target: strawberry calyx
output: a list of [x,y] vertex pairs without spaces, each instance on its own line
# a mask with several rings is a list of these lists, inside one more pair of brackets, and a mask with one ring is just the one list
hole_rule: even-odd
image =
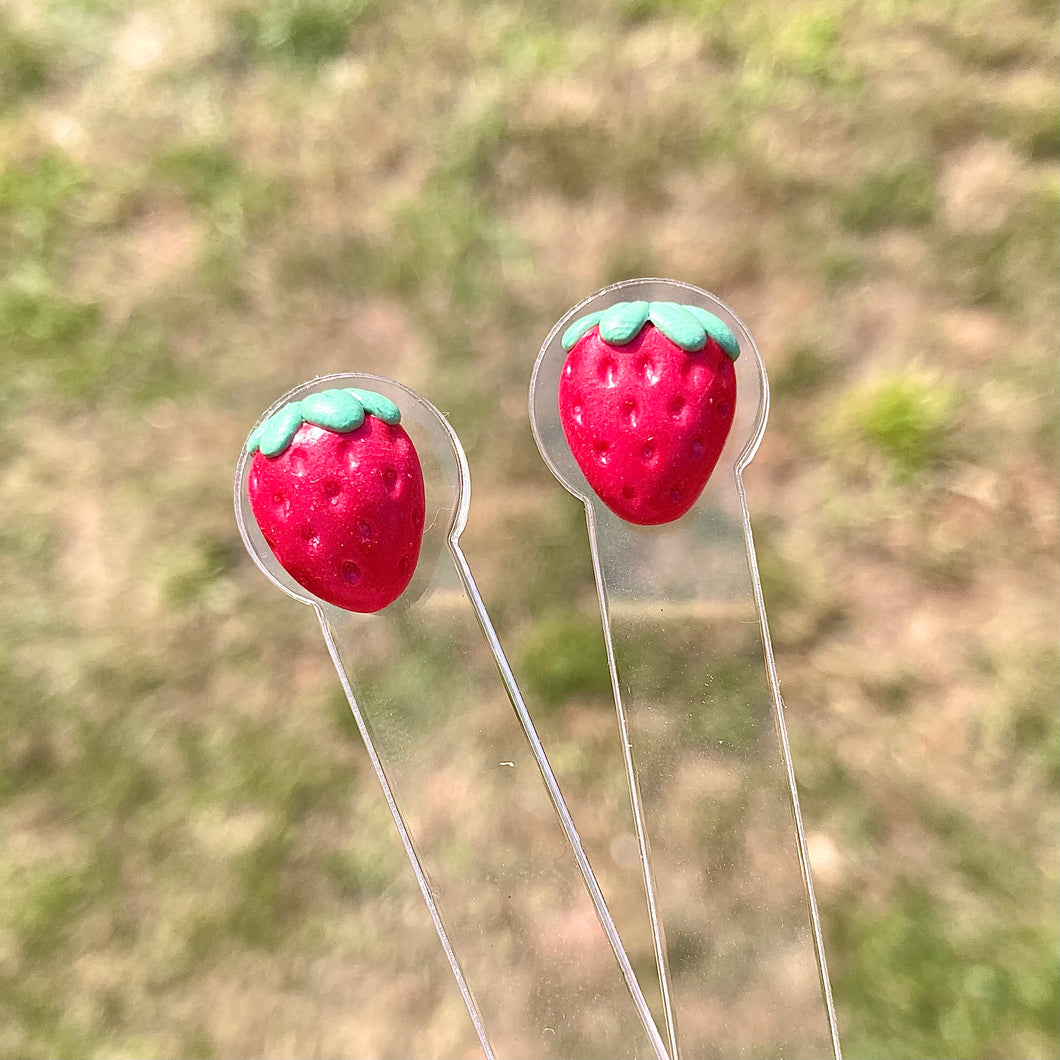
[[561,340],[564,350],[569,352],[588,332],[597,326],[601,338],[610,345],[619,346],[630,343],[649,322],[679,348],[691,352],[702,349],[709,339],[715,342],[733,362],[738,358],[740,350],[736,337],[727,324],[715,315],[696,305],[657,301],[635,301],[619,303],[576,319],[565,331]]
[[265,457],[276,457],[285,451],[302,425],[308,423],[339,433],[348,433],[360,427],[368,413],[391,425],[399,424],[401,417],[400,410],[391,400],[377,393],[355,388],[344,388],[315,392],[298,401],[289,402],[273,413],[252,431],[246,442],[246,451],[251,455],[260,450]]

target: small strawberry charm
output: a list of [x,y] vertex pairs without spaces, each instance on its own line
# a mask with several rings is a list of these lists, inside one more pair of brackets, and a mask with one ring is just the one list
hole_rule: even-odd
[[349,611],[373,613],[391,604],[408,587],[417,563],[424,529],[425,497],[421,466],[411,439],[401,426],[398,406],[380,394],[357,389],[335,389],[314,393],[280,408],[253,431],[245,446],[252,459],[248,479],[248,495],[259,529],[281,565],[299,584],[323,600]]
[[700,496],[721,454],[733,420],[736,397],[735,361],[740,350],[733,332],[722,320],[698,306],[664,302],[637,301],[617,304],[579,318],[565,332],[561,341],[568,354],[559,384],[559,410],[563,430],[575,460],[601,501],[621,518],[638,525],[657,525],[674,521],[686,513]]

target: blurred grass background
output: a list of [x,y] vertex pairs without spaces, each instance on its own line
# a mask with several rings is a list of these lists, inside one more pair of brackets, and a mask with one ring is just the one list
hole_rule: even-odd
[[391,1055],[409,955],[385,947],[394,877],[405,871],[310,615],[267,584],[241,551],[230,506],[231,472],[249,425],[281,393],[318,373],[371,370],[411,384],[452,416],[473,467],[476,500],[465,542],[496,622],[536,703],[595,716],[612,709],[590,620],[594,594],[580,508],[556,487],[534,449],[524,412],[527,377],[541,339],[569,305],[607,282],[637,275],[676,276],[717,292],[745,319],[763,351],[774,387],[771,427],[747,479],[847,1056],[854,1057],[1051,1057],[1058,1051],[1058,441],[1058,46],[1055,5],[1037,0],[819,0],[782,4],[665,0],[386,3],[382,0],[7,0],[0,8],[0,585],[0,1055],[291,1055],[313,1050],[286,1022],[296,1000],[334,1034],[319,1051]]

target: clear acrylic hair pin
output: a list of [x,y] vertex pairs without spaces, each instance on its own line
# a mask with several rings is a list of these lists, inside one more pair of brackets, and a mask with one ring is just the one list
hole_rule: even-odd
[[660,985],[662,1016],[671,1057],[840,1056],[840,1048],[784,717],[742,478],[763,436],[769,401],[765,367],[748,329],[723,302],[703,290],[673,280],[639,279],[608,286],[575,306],[554,326],[535,361],[530,390],[530,419],[539,451],[558,481],[584,504],[603,633],[618,721],[614,753],[626,773]]
[[470,477],[461,444],[443,415],[415,392],[384,377],[348,374],[320,378],[292,390],[269,409],[251,435],[235,470],[235,510],[240,533],[255,563],[286,594],[313,607],[362,740],[485,1057],[668,1056],[460,546],[470,501]]

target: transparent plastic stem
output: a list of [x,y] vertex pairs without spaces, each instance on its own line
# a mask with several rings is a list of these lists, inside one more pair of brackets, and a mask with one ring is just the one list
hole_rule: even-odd
[[622,760],[627,782],[645,893],[651,939],[659,979],[660,997],[670,1056],[675,1060],[680,1057],[669,964],[666,949],[664,925],[659,913],[654,864],[650,849],[639,778],[633,756],[633,745],[616,664],[606,586],[597,542],[596,523],[593,506],[586,503],[586,520],[591,549],[594,576],[597,587],[605,649],[621,742]]
[[[572,308],[553,330],[538,357],[531,386],[531,415],[536,440],[547,463],[562,484],[583,502],[618,721],[618,734],[641,857],[646,901],[672,1055],[744,1057],[841,1055],[781,698],[758,574],[742,476],[761,439],[769,407],[766,373],[752,337],[730,309],[709,293],[675,281],[648,279],[615,284]],[[733,428],[707,489],[687,516],[660,527],[634,527],[607,509],[590,489],[565,442],[558,414],[558,381],[566,357],[558,338],[572,319],[617,302],[643,299],[697,304],[727,321],[740,341],[737,408]]]
[[484,606],[465,558],[454,541],[453,550],[459,572],[495,660],[511,704],[516,713],[541,774],[551,801],[574,856],[583,881],[613,953],[618,963],[640,1019],[657,1056],[664,1060],[668,1055],[603,895],[540,739]]
[[376,748],[370,731],[358,705],[344,668],[332,629],[322,608],[315,607],[325,642],[369,757],[373,769],[398,832],[402,844],[460,993],[466,1007],[486,1060],[496,1060],[480,1013],[462,970],[435,899],[424,868],[405,822]]
[[423,464],[428,527],[413,582],[396,603],[372,616],[342,611],[307,594],[278,566],[253,520],[246,495],[246,459],[240,460],[236,481],[237,518],[249,551],[268,576],[285,592],[315,607],[327,646],[481,1050],[488,1057],[668,1057],[562,795],[458,542],[470,508],[470,481],[463,450],[447,421],[421,397],[389,380],[360,374],[326,377],[291,392],[281,402],[335,386],[358,386],[384,394],[397,404]]

